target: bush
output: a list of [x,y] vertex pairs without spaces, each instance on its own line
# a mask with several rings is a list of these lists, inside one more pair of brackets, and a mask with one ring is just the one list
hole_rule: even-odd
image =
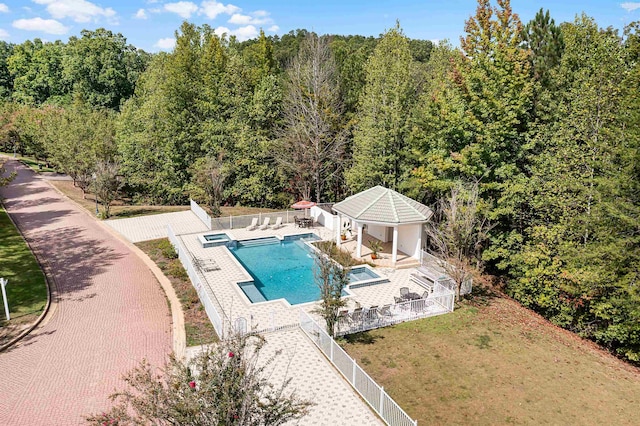
[[189,278],[187,273],[181,263],[178,259],[174,259],[167,263],[165,271],[167,275],[172,276],[176,278],[185,280]]
[[178,255],[170,241],[167,239],[162,239],[162,240],[158,242],[157,247],[165,258],[170,259],[177,259]]
[[311,402],[300,399],[287,389],[290,380],[286,380],[278,387],[269,382],[269,365],[277,359],[280,352],[263,362],[258,362],[258,356],[265,340],[259,335],[234,336],[206,350],[186,364],[172,356],[159,376],[146,361],[123,377],[128,389],[111,395],[116,404],[111,410],[86,418],[93,425],[144,424],[165,425],[176,424],[203,425],[278,425],[301,418],[308,412]]

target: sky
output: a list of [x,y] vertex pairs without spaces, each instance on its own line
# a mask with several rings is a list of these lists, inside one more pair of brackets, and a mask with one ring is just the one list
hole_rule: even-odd
[[[185,19],[199,25],[207,23],[219,33],[234,34],[240,41],[256,37],[262,27],[267,35],[281,35],[300,28],[312,30],[319,34],[353,34],[377,36],[393,26],[397,19],[407,37],[437,41],[447,39],[455,45],[459,45],[459,38],[464,32],[464,21],[474,14],[477,4],[475,0],[292,0],[288,1],[234,0],[229,3],[212,0],[29,0],[0,0],[0,39],[13,43],[20,43],[28,39],[39,38],[46,41],[62,40],[66,42],[70,36],[76,36],[84,29],[106,28],[124,35],[130,43],[147,51],[171,50],[175,42],[174,33]],[[526,24],[541,7],[549,10],[556,23],[574,20],[577,14],[584,12],[595,19],[600,27],[612,26],[621,30],[626,24],[640,19],[640,2],[599,0],[511,0],[512,8]]]

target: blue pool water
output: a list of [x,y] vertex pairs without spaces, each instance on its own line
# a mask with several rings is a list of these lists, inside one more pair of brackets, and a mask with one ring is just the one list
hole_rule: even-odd
[[[291,304],[298,304],[318,300],[320,292],[315,283],[313,272],[314,258],[307,246],[300,239],[260,245],[245,245],[241,243],[231,251],[242,265],[253,276],[255,286],[267,301],[284,298]],[[252,299],[251,294],[246,294]]]
[[222,234],[212,234],[204,235],[204,239],[207,241],[219,241],[221,240],[228,241],[229,239],[228,235],[224,233],[220,233]]
[[[265,238],[238,242],[235,246],[228,248],[252,277],[254,281],[239,284],[243,291],[253,303],[283,298],[293,305],[303,303],[312,302],[320,298],[320,291],[316,284],[313,271],[315,260],[312,250],[299,237],[303,237],[306,241],[319,239],[313,234],[300,235],[281,242],[275,238]],[[349,278],[350,283],[356,283],[362,281],[370,281],[383,282],[387,281],[368,268],[362,267],[355,267],[350,271]]]

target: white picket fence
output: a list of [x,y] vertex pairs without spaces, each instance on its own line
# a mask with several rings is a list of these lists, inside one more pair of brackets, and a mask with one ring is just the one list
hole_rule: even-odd
[[318,324],[304,311],[300,309],[300,326],[305,333],[325,355],[352,386],[383,420],[389,426],[416,426],[417,422],[410,417],[384,390],[384,388],[378,385],[326,332],[322,327]]
[[400,303],[371,308],[365,308],[361,311],[357,311],[340,317],[336,324],[336,335],[341,336],[393,325],[398,323],[420,319],[453,312],[455,300],[455,293],[446,287],[435,282],[433,290],[427,298],[412,300],[408,300]]
[[209,287],[203,280],[194,264],[190,253],[183,245],[180,240],[176,235],[170,225],[167,225],[168,238],[176,251],[181,262],[198,294],[200,300],[204,307],[207,314],[215,329],[218,336],[222,339],[226,336],[231,322],[227,317],[222,308],[215,295]]
[[212,219],[206,212],[202,207],[200,207],[198,203],[191,199],[190,200],[190,207],[192,212],[211,230],[212,228]]
[[[435,271],[437,271],[446,276],[447,275],[442,260],[438,259],[437,257],[426,251],[422,250],[421,253],[421,265]],[[473,278],[470,276],[462,283],[460,295],[470,294],[472,292]],[[455,283],[448,275],[447,278],[438,280],[439,283],[444,286],[455,292]]]

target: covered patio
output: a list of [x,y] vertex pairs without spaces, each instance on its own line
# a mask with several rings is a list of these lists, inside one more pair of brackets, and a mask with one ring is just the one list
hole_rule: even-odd
[[[419,261],[422,245],[422,226],[434,215],[430,208],[393,190],[380,186],[376,186],[349,197],[333,206],[333,210],[338,214],[338,225],[336,229],[336,244],[343,249],[350,251],[356,258],[373,262],[382,266],[412,266]],[[378,241],[382,244],[381,259],[371,260],[371,252],[370,241]],[[347,228],[349,241],[342,241],[342,234]]]

